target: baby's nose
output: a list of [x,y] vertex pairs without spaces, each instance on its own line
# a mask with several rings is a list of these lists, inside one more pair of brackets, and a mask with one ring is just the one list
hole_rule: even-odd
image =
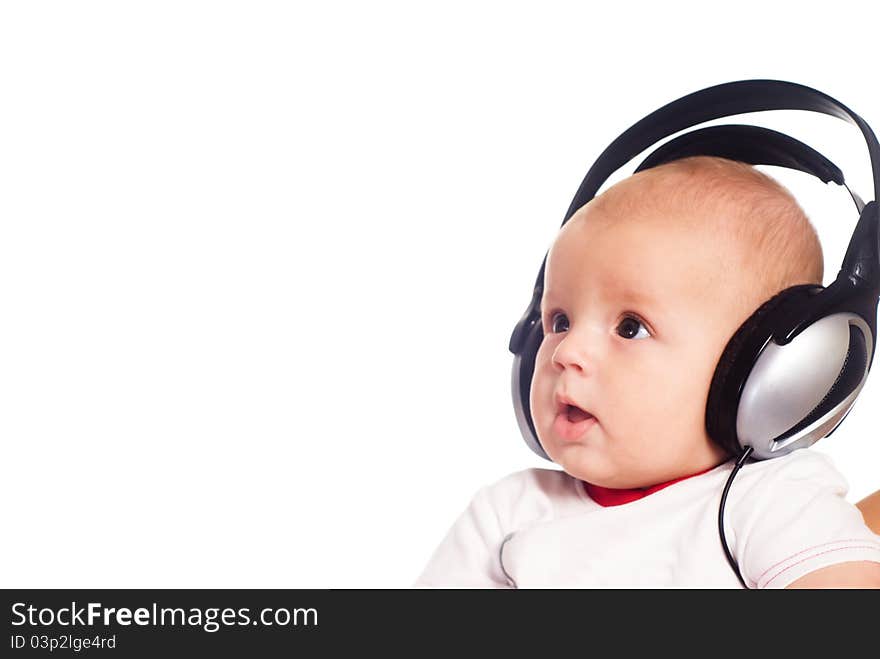
[[585,373],[591,372],[595,362],[595,342],[591,342],[585,337],[570,333],[557,345],[553,355],[553,362],[555,366],[564,369],[570,369]]

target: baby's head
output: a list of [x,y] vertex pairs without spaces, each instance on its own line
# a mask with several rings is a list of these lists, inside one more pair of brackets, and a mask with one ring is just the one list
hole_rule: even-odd
[[[707,396],[716,365],[730,337],[761,303],[782,289],[796,284],[823,283],[823,256],[817,235],[798,203],[782,185],[749,165],[719,158],[700,156],[677,161],[637,173],[613,186],[577,211],[558,233],[547,258],[541,307],[544,338],[537,354],[529,401],[536,432],[548,456],[574,477],[609,488],[645,487],[709,469],[730,457],[708,435],[704,424]],[[594,419],[579,427],[567,420],[580,418],[565,402],[587,411]]]

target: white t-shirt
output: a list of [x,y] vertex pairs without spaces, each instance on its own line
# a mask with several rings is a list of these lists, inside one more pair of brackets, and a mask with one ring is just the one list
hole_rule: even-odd
[[[721,493],[734,465],[730,461],[704,473],[679,481],[635,501],[605,508],[590,498],[582,482],[557,469],[529,469],[515,473],[479,490],[436,550],[414,587],[549,588],[741,588],[740,582],[727,561],[720,542],[717,522]],[[844,498],[848,486],[826,455],[802,448],[780,458],[746,463],[734,479],[725,506],[725,533],[730,550],[749,588],[782,588],[807,573],[829,565],[851,561],[880,561],[880,537],[869,531],[858,509]]]

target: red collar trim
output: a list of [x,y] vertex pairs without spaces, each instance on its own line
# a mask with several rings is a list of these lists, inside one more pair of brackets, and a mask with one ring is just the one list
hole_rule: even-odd
[[680,481],[703,474],[715,468],[711,467],[700,472],[644,488],[613,489],[599,486],[583,481],[584,487],[587,493],[595,502],[604,507],[622,505],[645,497]]

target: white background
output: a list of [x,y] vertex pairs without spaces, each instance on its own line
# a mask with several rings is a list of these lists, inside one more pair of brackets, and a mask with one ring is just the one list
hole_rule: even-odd
[[[591,3],[581,2],[308,3],[156,2],[3,3],[0,22],[0,587],[408,587],[476,489],[518,469],[554,466],[533,456],[519,437],[510,399],[510,332],[527,305],[538,267],[585,172],[609,142],[641,117],[676,98],[711,85],[747,78],[782,78],[820,89],[880,128],[876,35],[880,11],[868,3]],[[880,487],[880,379],[870,379],[847,421],[822,447],[850,480],[853,502]],[[856,127],[829,116],[775,111],[736,118],[787,132],[835,160],[864,199],[873,198],[866,148]],[[826,285],[836,274],[857,214],[845,190],[799,173],[767,168],[794,191],[816,225],[826,251]],[[639,158],[608,183],[631,173]]]

